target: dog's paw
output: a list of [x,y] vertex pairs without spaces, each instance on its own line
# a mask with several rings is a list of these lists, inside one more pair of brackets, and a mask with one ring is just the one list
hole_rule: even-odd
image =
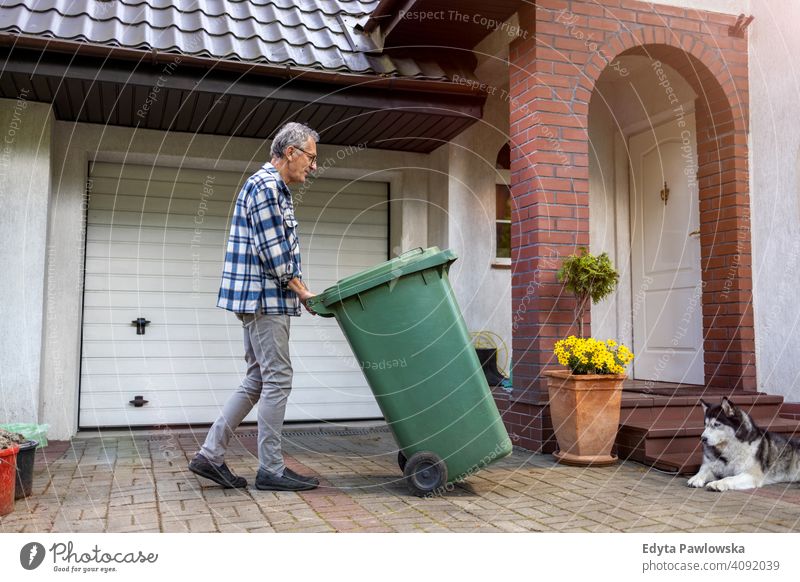
[[706,490],[712,491],[716,491],[720,492],[725,491],[732,489],[731,484],[723,479],[719,480],[710,482],[705,485]]
[[687,480],[687,486],[695,488],[701,488],[705,486],[706,482],[704,478],[700,473]]

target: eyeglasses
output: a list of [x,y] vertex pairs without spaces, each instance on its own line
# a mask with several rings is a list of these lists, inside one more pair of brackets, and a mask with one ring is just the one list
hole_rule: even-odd
[[317,155],[311,154],[307,152],[301,148],[297,146],[291,146],[300,151],[307,156],[308,156],[311,165],[314,165],[317,159]]

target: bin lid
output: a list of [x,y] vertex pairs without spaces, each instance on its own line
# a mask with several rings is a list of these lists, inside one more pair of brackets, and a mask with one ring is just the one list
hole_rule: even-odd
[[426,269],[453,262],[457,259],[457,254],[449,248],[443,251],[434,246],[426,249],[418,248],[343,279],[320,294],[319,300],[322,304],[327,306],[395,279]]

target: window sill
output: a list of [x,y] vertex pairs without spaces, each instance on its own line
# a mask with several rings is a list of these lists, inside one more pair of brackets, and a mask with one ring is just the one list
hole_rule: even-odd
[[497,258],[492,262],[491,267],[497,269],[511,269],[511,258]]

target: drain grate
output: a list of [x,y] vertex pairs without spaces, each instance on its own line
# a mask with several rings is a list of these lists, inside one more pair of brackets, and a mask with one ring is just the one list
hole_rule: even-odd
[[[347,427],[343,428],[325,427],[291,428],[282,431],[283,437],[322,436],[320,437],[337,436],[357,436],[375,434],[383,434],[390,433],[390,429],[386,424],[366,427]],[[151,442],[166,441],[177,438],[186,438],[190,434],[181,434],[170,432],[163,432],[161,433],[151,434],[146,436],[146,440]],[[233,436],[243,438],[257,438],[257,430],[235,432]]]
[[[316,428],[316,427],[304,429],[282,430],[283,437],[321,436],[357,436],[373,434],[390,433],[389,426],[374,426],[376,427],[350,428]],[[236,434],[236,436],[240,436],[257,437],[257,431]]]

